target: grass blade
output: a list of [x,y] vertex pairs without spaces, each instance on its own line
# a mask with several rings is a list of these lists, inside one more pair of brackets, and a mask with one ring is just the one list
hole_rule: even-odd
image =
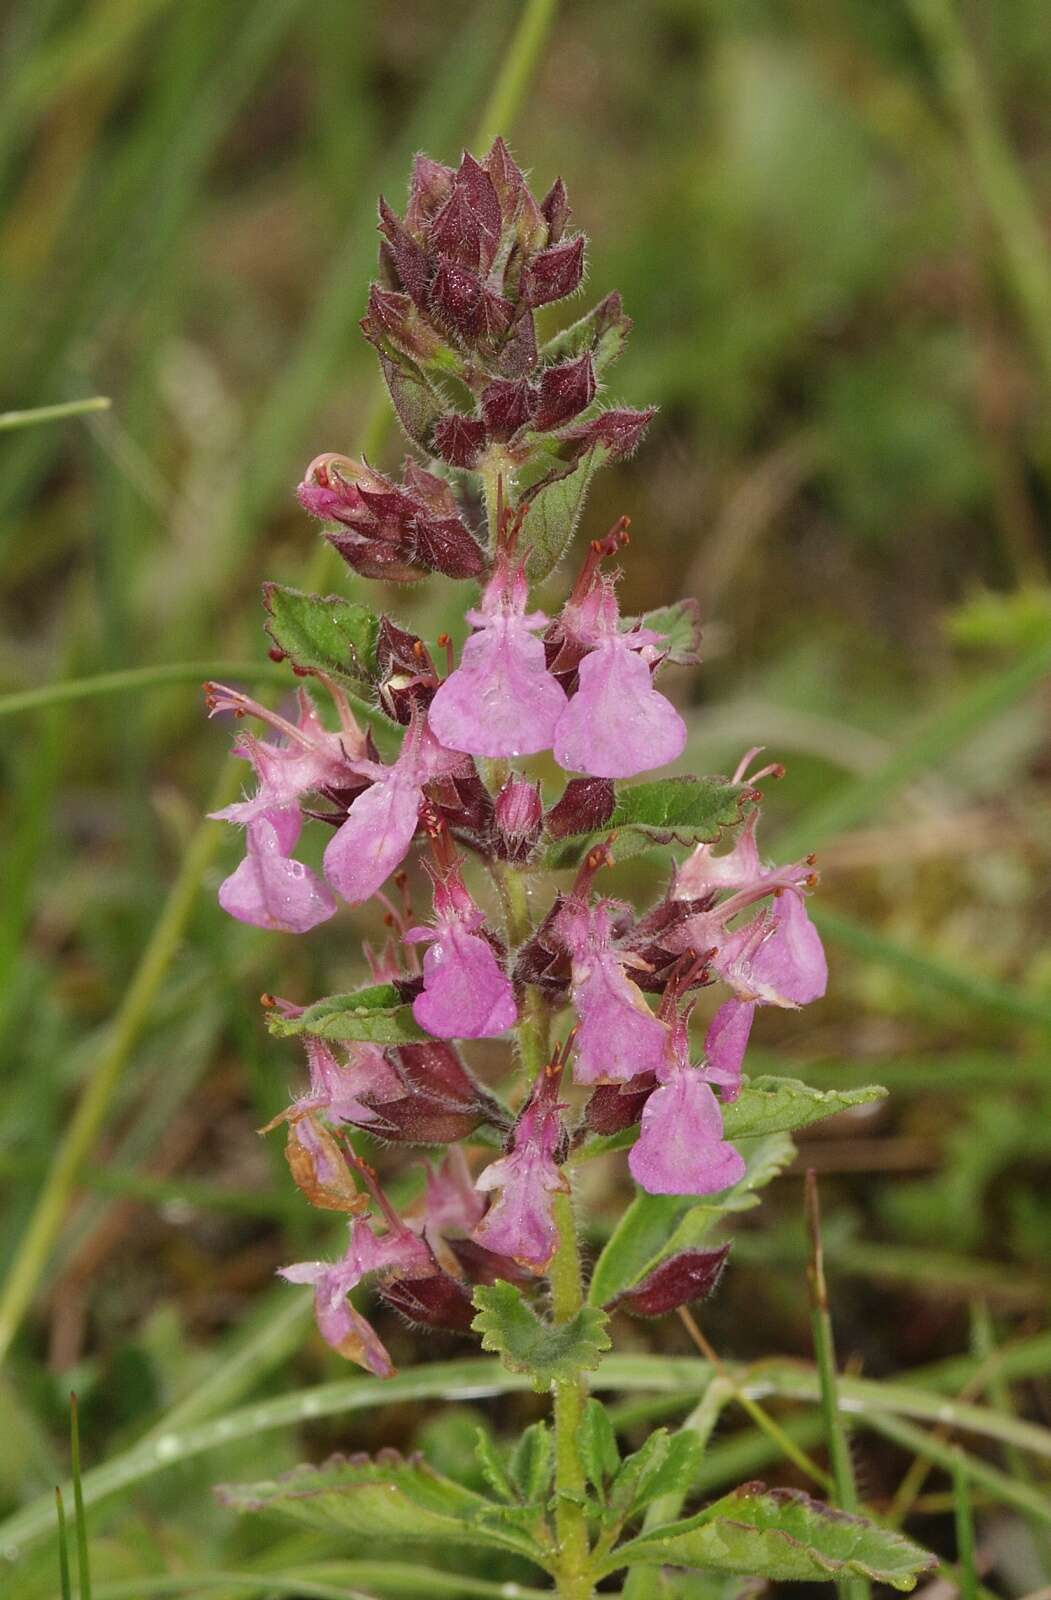
[[70,1393],[70,1427],[71,1465],[74,1500],[79,1582],[79,1600],[91,1600],[91,1584],[87,1526],[82,1481],[80,1453],[79,1414],[76,1393]]
[[962,1453],[957,1452],[952,1474],[957,1547],[958,1568],[961,1580],[961,1600],[977,1600],[977,1575],[975,1567],[974,1529],[968,1481],[962,1458]]
[[58,1533],[61,1600],[71,1600],[72,1595],[68,1541],[68,1534],[61,1488],[56,1485],[55,1493]]
[[112,401],[107,397],[97,396],[89,398],[23,410],[0,412],[0,431],[8,431],[97,412],[109,410]]

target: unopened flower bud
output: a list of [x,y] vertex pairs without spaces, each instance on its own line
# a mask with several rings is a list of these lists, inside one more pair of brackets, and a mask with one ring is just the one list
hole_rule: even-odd
[[546,369],[541,375],[539,404],[533,426],[539,431],[548,431],[564,424],[584,410],[594,398],[596,391],[596,377],[590,352],[586,352],[578,358]]
[[542,803],[538,786],[521,777],[512,777],[501,790],[495,802],[495,826],[497,851],[503,859],[520,860],[529,855],[539,835],[542,816]]
[[535,392],[523,377],[512,380],[495,380],[484,389],[481,396],[481,408],[487,430],[498,440],[505,441],[530,421],[536,404]]
[[451,412],[440,418],[433,429],[433,445],[439,456],[451,465],[466,469],[473,468],[486,442],[486,427],[483,421],[457,413]]
[[555,181],[548,193],[540,203],[540,210],[548,224],[548,242],[553,245],[561,239],[566,225],[571,214],[567,193],[563,180],[559,177]]
[[524,280],[524,291],[531,305],[537,307],[556,301],[574,293],[582,281],[585,239],[582,234],[539,252],[528,266]]

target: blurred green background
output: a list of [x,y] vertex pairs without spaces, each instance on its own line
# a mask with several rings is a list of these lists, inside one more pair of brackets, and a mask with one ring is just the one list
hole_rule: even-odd
[[[542,192],[560,171],[590,242],[591,294],[619,287],[637,326],[609,394],[662,408],[639,457],[599,478],[585,529],[633,517],[625,583],[629,611],[696,593],[706,620],[705,665],[671,685],[692,716],[691,768],[726,772],[751,743],[787,763],[763,830],[769,853],[818,849],[830,998],[800,1015],[763,1012],[754,1061],[823,1085],[886,1082],[886,1106],[813,1131],[802,1158],[821,1172],[840,1353],[879,1377],[999,1339],[1033,1343],[1047,1302],[1051,1156],[1050,701],[1051,39],[1045,0],[564,0],[510,139]],[[261,1028],[254,997],[272,987],[301,999],[350,985],[370,918],[345,915],[308,941],[261,935],[222,919],[213,899],[238,843],[201,821],[224,760],[227,730],[205,721],[196,682],[216,662],[264,661],[257,588],[264,577],[301,582],[319,537],[292,493],[307,460],[323,449],[354,452],[377,402],[371,352],[356,331],[374,265],[376,192],[400,205],[413,149],[453,162],[474,128],[522,7],[514,1],[343,0],[15,0],[0,23],[0,409],[110,395],[111,411],[0,433],[2,853],[0,1008],[5,1090],[0,1124],[1,1254],[14,1261],[83,1089],[97,1097],[73,1135],[86,1159],[74,1206],[39,1265],[0,1394],[11,1449],[0,1452],[0,1503],[42,1494],[60,1471],[65,1392],[77,1382],[93,1462],[122,1449],[175,1405],[188,1417],[340,1370],[271,1280],[278,1263],[318,1249],[318,1227],[253,1129],[279,1109],[299,1064]],[[809,1354],[798,1167],[771,1190],[704,1325],[726,1355]],[[223,1451],[142,1488],[99,1525],[102,1573],[114,1578],[231,1556],[251,1539],[207,1499],[212,1478],[260,1470],[259,1445]],[[267,1469],[332,1445],[411,1440],[409,1412],[265,1437]],[[195,663],[170,684],[25,708],[15,697],[53,682],[167,663]],[[908,1459],[887,1443],[864,1441],[863,1489],[876,1505],[892,1497]],[[424,587],[392,600],[431,635],[452,619],[448,598]],[[689,1350],[675,1323],[619,1330],[628,1346]],[[624,1179],[613,1164],[594,1179],[596,1238]],[[1014,1399],[1046,1416],[1048,1351]],[[1035,1586],[1033,1544],[1017,1539],[1013,1587]],[[49,1558],[24,1568],[27,1595],[54,1587]],[[432,1427],[435,1452],[456,1455],[456,1418]],[[412,1336],[387,1328],[398,1357],[412,1359]],[[936,1493],[920,1536],[940,1537]]]

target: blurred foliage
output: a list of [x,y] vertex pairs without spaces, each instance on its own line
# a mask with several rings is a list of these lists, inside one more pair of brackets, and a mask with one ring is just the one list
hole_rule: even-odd
[[[675,685],[694,712],[689,767],[725,771],[755,742],[789,765],[766,822],[820,848],[834,964],[829,1000],[803,1017],[763,1013],[757,1055],[815,1083],[888,1082],[890,1102],[805,1140],[803,1159],[822,1173],[839,1353],[882,1376],[962,1349],[969,1298],[989,1298],[1005,1339],[1031,1334],[1046,1298],[1051,1088],[1049,628],[1050,364],[1037,310],[1051,283],[1046,241],[1051,210],[1051,38],[1044,1],[864,0],[566,0],[511,143],[544,185],[560,170],[591,241],[590,284],[621,289],[637,328],[610,392],[662,410],[641,456],[604,476],[588,514],[592,533],[628,511],[627,610],[697,593],[706,615],[706,664]],[[332,0],[14,0],[0,25],[0,410],[111,395],[112,410],[0,434],[0,693],[154,663],[262,659],[260,579],[300,582],[318,541],[290,489],[320,449],[355,450],[375,401],[370,353],[356,333],[374,257],[374,194],[384,183],[398,199],[415,145],[449,161],[474,123],[519,3]],[[168,1417],[192,1419],[338,1371],[270,1275],[290,1254],[325,1247],[289,1189],[280,1156],[252,1133],[283,1104],[295,1054],[265,1038],[252,997],[273,987],[301,999],[349,986],[370,915],[343,916],[336,939],[284,941],[221,920],[213,863],[134,1049],[4,1381],[0,1500],[10,1508],[62,1475],[66,1390],[80,1389],[87,1460],[102,1461]],[[6,1086],[0,1135],[1,1253],[10,1257],[213,785],[227,742],[186,683],[21,712],[4,722],[0,1006]],[[96,1583],[203,1566],[283,1569],[332,1554],[322,1539],[237,1525],[207,1497],[209,1481],[260,1475],[255,1440],[171,1468],[95,1518]],[[704,1320],[715,1348],[742,1358],[809,1351],[798,1178],[778,1182]],[[329,1447],[411,1442],[411,1407],[266,1434],[266,1473]],[[423,1422],[422,1448],[451,1473],[483,1411],[468,1405]],[[905,1467],[900,1448],[869,1437],[858,1448],[863,1499],[887,1504]],[[998,1570],[1010,1592],[1038,1587],[1040,1546],[1017,1522]],[[393,599],[430,637],[457,619],[426,585]],[[682,1327],[620,1322],[620,1347],[689,1352]],[[609,1228],[621,1169],[599,1162],[589,1177],[596,1242]],[[53,1552],[25,1558],[20,1596],[54,1593]],[[1030,1374],[1011,1402],[1047,1417],[1046,1377]],[[502,1400],[494,1426],[517,1426],[537,1413],[527,1395]],[[917,1532],[951,1551],[952,1499]],[[410,1333],[383,1329],[400,1360],[419,1355]]]

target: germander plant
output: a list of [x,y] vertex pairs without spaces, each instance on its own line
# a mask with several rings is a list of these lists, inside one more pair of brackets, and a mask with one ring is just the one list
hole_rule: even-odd
[[[371,983],[307,1005],[268,1000],[271,1032],[303,1041],[310,1083],[282,1116],[292,1176],[313,1206],[346,1214],[349,1234],[342,1256],[286,1266],[284,1278],[311,1287],[322,1339],[381,1379],[394,1372],[381,1332],[389,1308],[416,1324],[473,1337],[552,1398],[552,1426],[535,1424],[507,1451],[479,1442],[485,1495],[394,1454],[335,1460],[278,1482],[224,1490],[227,1502],[393,1540],[478,1547],[519,1556],[550,1574],[559,1594],[581,1600],[611,1573],[666,1565],[773,1578],[874,1577],[909,1589],[928,1558],[902,1537],[793,1493],[750,1485],[683,1516],[703,1444],[698,1430],[656,1431],[626,1460],[589,1381],[610,1346],[613,1311],[655,1319],[712,1293],[731,1247],[711,1237],[793,1154],[788,1132],[875,1091],[823,1095],[787,1078],[746,1079],[741,1070],[757,1006],[799,1007],[825,993],[826,959],[807,910],[814,860],[768,866],[756,845],[762,782],[782,773],[749,750],[732,778],[644,777],[683,755],[687,726],[660,686],[665,667],[697,661],[697,606],[686,600],[644,617],[621,616],[614,563],[627,544],[627,519],[585,547],[560,610],[539,608],[533,589],[567,561],[593,473],[636,449],[653,413],[604,406],[599,385],[632,326],[615,293],[542,345],[535,313],[580,289],[586,251],[559,180],[539,203],[500,139],[481,162],[466,153],[456,170],[419,156],[403,217],[380,200],[381,265],[364,320],[398,417],[416,450],[397,481],[364,462],[326,453],[310,464],[298,495],[355,573],[392,583],[434,574],[469,585],[465,642],[427,641],[361,602],[264,586],[273,653],[301,678],[294,721],[217,684],[208,686],[210,709],[258,720],[268,734],[241,732],[234,749],[255,769],[256,792],[219,814],[244,829],[247,854],[219,891],[224,909],[244,922],[304,935],[348,905],[378,902],[391,933],[379,952],[366,948]],[[576,1174],[595,1155],[624,1148],[637,1192],[585,1282],[577,1233]],[[379,1141],[431,1147],[424,1194],[400,1213],[353,1141],[357,1129]],[[662,859],[657,899],[643,913],[604,890],[611,865],[647,851]],[[505,1038],[507,1071],[498,1093],[480,1085],[459,1046],[478,1038]],[[320,877],[293,855],[306,817],[330,830]],[[698,1047],[688,1026],[697,991],[716,983],[725,994]],[[430,879],[432,917],[417,925],[410,911],[410,859]],[[527,764],[541,754],[566,776],[549,794]],[[348,1296],[364,1284],[375,1293],[379,1332]]]

